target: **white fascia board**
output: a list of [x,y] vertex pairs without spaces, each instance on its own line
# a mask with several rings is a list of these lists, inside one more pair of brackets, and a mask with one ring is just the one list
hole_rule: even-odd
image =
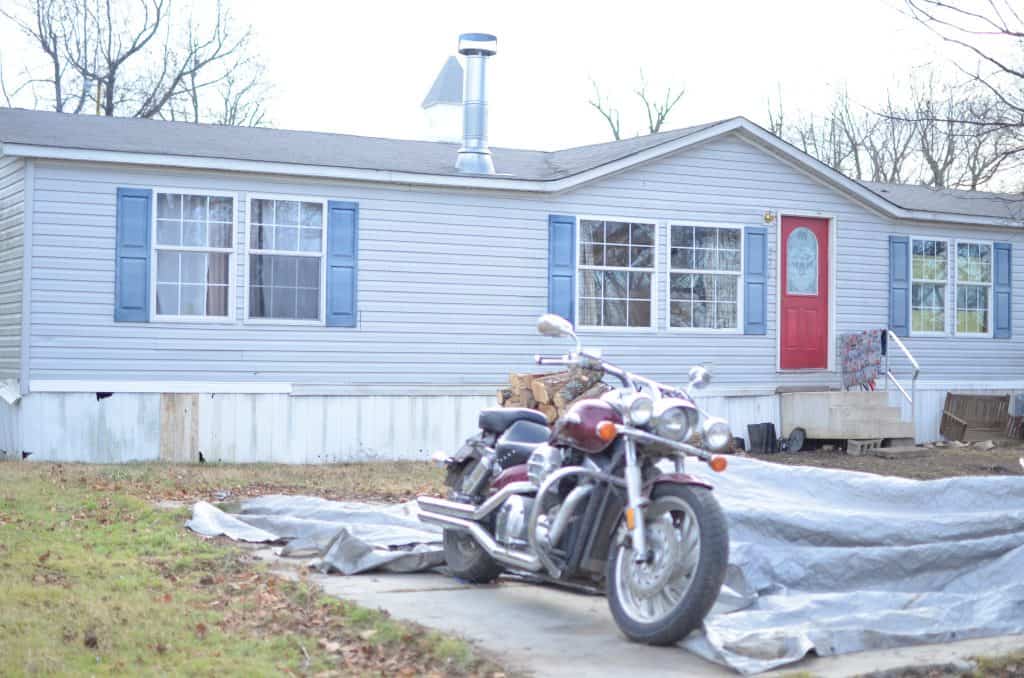
[[69,160],[283,175],[393,184],[539,193],[559,193],[658,159],[731,132],[742,132],[753,142],[799,166],[841,191],[896,219],[963,225],[996,226],[1019,228],[1024,224],[1013,219],[948,214],[902,208],[743,118],[733,118],[675,140],[664,143],[574,175],[555,180],[533,180],[494,176],[437,175],[407,172],[217,158],[78,149],[8,143],[3,146],[3,154],[32,158]]
[[43,380],[35,379],[30,382],[29,392],[92,393],[191,393],[290,394],[293,389],[291,383],[263,382],[200,382],[178,381],[62,380]]

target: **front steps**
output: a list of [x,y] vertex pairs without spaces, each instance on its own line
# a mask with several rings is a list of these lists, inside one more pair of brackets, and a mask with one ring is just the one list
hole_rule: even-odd
[[796,426],[805,429],[807,439],[839,439],[852,440],[906,438],[913,439],[915,434],[913,422],[903,421],[900,408],[889,405],[888,393],[883,391],[821,391],[817,392],[789,392],[780,394],[780,412],[782,435],[787,436]]

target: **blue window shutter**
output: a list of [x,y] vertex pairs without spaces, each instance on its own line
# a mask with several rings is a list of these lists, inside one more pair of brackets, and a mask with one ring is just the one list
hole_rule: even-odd
[[1012,274],[1011,243],[997,242],[994,246],[994,281],[993,285],[994,299],[994,311],[993,334],[994,338],[1011,338],[1011,319],[1012,309],[1011,280]]
[[744,333],[750,335],[765,335],[767,331],[767,290],[768,284],[767,229],[763,227],[745,227],[744,234]]
[[574,322],[576,230],[576,221],[575,216],[549,215],[549,251],[548,312],[554,313]]
[[149,317],[151,248],[150,243],[152,204],[152,191],[147,189],[117,188],[114,320],[118,322],[148,322]]
[[903,337],[909,336],[910,330],[910,275],[909,266],[910,260],[909,245],[909,237],[892,235],[889,239],[889,281],[890,285],[889,300],[889,329],[898,336]]
[[355,327],[357,310],[358,256],[358,204],[350,202],[330,201],[328,207],[326,276],[326,326]]

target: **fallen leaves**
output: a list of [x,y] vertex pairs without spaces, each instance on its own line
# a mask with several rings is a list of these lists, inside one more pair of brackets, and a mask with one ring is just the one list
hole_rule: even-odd
[[341,643],[322,638],[318,640],[318,646],[326,652],[332,654],[339,653],[342,647]]

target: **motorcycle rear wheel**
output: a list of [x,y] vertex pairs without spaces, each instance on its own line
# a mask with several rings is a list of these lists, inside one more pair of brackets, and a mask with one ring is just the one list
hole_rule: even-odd
[[645,514],[647,545],[652,558],[649,563],[636,564],[633,550],[628,544],[626,527],[622,525],[617,545],[609,554],[606,570],[607,595],[610,609],[618,626],[630,640],[652,645],[668,645],[677,642],[699,627],[716,600],[724,579],[729,553],[728,532],[724,514],[709,490],[703,487],[663,483],[655,487]]
[[[472,583],[488,583],[496,579],[501,573],[503,568],[492,558],[484,550],[469,533],[460,530],[446,529],[443,532],[443,549],[449,571],[456,577]],[[462,477],[466,471],[463,467],[451,480],[451,487],[458,488],[462,486]],[[450,492],[449,499],[456,499]]]
[[470,534],[461,531],[446,529],[443,534],[443,546],[448,568],[455,577],[462,579],[471,583],[488,583],[496,579],[502,573],[502,567],[482,549]]

